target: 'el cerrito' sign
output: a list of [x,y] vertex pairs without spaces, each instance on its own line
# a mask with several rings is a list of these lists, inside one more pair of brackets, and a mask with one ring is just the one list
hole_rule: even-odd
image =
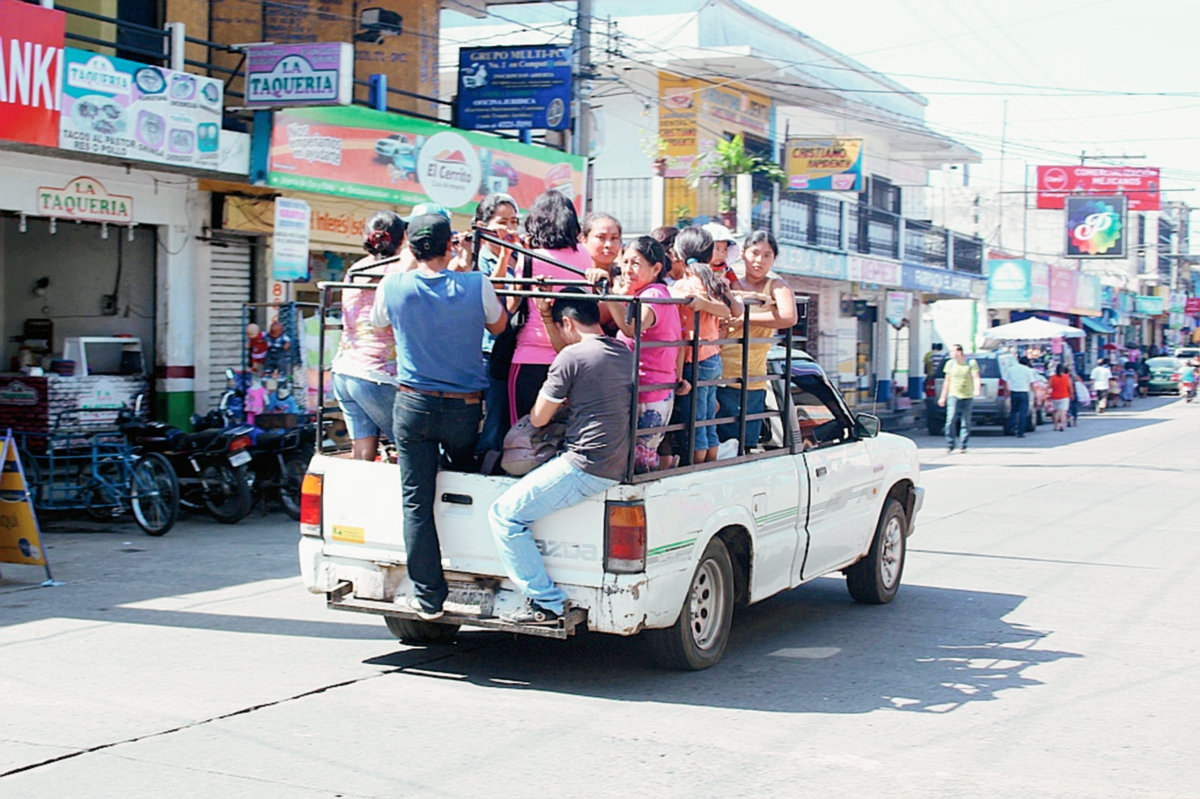
[[38,214],[42,216],[121,224],[131,224],[133,220],[133,197],[110,194],[99,181],[88,177],[78,177],[62,188],[39,187],[37,197]]

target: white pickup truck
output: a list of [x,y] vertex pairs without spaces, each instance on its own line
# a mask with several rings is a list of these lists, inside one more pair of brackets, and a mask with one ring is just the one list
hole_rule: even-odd
[[488,507],[514,482],[514,478],[442,471],[438,477],[436,520],[451,595],[438,622],[420,621],[404,604],[413,587],[406,574],[397,465],[351,460],[348,453],[314,455],[304,485],[299,556],[304,582],[311,592],[326,594],[329,608],[382,615],[397,638],[421,642],[447,641],[462,624],[565,639],[581,625],[594,632],[648,636],[655,659],[669,668],[702,669],[718,663],[727,645],[734,607],[757,602],[826,574],[843,570],[851,596],[863,603],[890,603],[900,585],[908,537],[922,504],[917,449],[909,439],[880,432],[878,418],[852,414],[815,361],[801,358],[773,362],[775,400],[783,400],[783,374],[789,371],[790,401],[771,404],[791,409],[791,429],[782,447],[706,464],[633,477],[599,496],[541,519],[532,528],[552,579],[569,594],[569,610],[555,627],[519,627],[500,621],[498,614],[524,601],[504,572],[487,521]]

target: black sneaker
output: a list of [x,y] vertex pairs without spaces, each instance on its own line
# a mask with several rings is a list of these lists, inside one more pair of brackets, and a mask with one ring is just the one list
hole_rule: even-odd
[[954,444],[948,444],[947,446],[947,450],[948,454],[953,452],[955,448]]
[[520,625],[557,625],[560,615],[531,601],[527,601],[522,607],[515,610],[500,614],[500,618],[503,622]]

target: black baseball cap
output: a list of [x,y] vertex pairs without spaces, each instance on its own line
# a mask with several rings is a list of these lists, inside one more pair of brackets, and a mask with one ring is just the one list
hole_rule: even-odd
[[410,221],[407,232],[411,250],[419,260],[428,260],[445,254],[451,239],[452,233],[449,220],[439,214],[424,214],[415,217]]

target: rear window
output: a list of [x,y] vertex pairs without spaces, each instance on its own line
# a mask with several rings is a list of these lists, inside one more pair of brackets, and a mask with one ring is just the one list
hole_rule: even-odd
[[1180,363],[1176,358],[1152,358],[1147,361],[1147,365],[1152,369],[1167,370],[1176,368]]
[[[997,378],[1001,377],[1001,373],[999,361],[993,358],[976,358],[980,371],[981,378]],[[967,356],[970,361],[972,356]]]

